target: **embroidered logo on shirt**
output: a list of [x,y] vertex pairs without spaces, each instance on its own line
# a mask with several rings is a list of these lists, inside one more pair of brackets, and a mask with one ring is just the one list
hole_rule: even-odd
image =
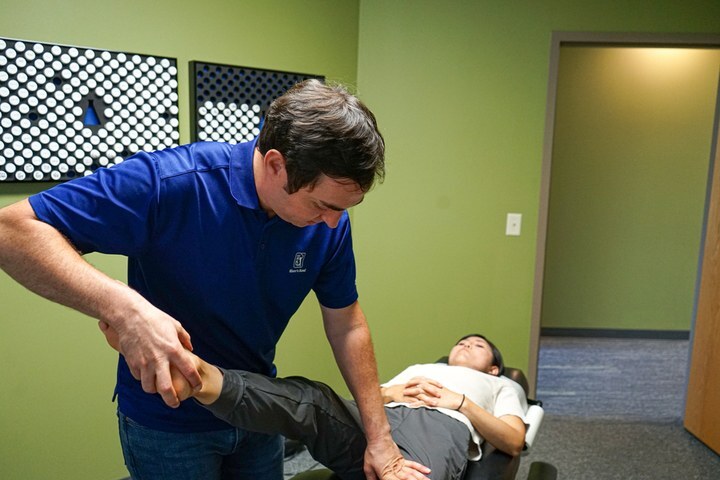
[[306,268],[304,268],[304,264],[306,256],[306,252],[297,252],[295,255],[292,268],[289,271],[289,273],[301,273],[306,272]]

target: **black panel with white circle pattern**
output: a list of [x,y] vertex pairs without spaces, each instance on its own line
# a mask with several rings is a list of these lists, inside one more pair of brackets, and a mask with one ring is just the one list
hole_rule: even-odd
[[191,103],[191,141],[218,141],[236,144],[252,140],[258,135],[268,107],[278,97],[298,82],[312,78],[324,80],[323,76],[199,62],[190,62]]
[[90,174],[98,168],[115,165],[136,152],[157,150],[178,145],[179,138],[178,123],[177,59],[12,39],[0,38],[0,182],[60,181]]

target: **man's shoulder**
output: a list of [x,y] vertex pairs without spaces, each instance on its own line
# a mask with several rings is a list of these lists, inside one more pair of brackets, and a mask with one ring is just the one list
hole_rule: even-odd
[[216,142],[197,142],[173,148],[157,151],[153,153],[160,178],[164,179],[189,173],[209,171],[216,169],[228,168],[233,150],[236,146],[231,144]]

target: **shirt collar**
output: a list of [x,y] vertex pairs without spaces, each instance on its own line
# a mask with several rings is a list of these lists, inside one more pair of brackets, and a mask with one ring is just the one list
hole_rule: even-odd
[[233,197],[239,205],[248,208],[257,210],[261,209],[254,179],[253,162],[253,157],[257,140],[257,138],[250,142],[246,142],[235,145],[231,153],[230,166],[230,189]]

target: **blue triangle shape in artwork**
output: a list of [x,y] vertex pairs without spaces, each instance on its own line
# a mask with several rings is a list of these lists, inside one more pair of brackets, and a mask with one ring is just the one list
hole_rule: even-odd
[[83,119],[83,124],[88,127],[100,125],[100,121],[96,111],[93,104],[92,100],[90,100]]

